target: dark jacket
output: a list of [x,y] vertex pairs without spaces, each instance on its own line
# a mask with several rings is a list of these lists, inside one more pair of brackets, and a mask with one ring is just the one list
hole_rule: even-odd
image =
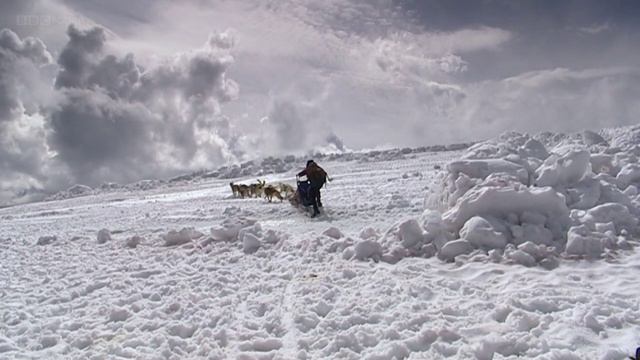
[[321,187],[326,183],[327,173],[322,168],[315,163],[311,163],[303,170],[297,176],[307,176],[307,179],[311,182],[312,186]]

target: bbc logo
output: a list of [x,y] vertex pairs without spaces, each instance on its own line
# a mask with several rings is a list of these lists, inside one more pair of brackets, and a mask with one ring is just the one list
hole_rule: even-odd
[[91,25],[88,20],[79,16],[56,16],[41,14],[25,14],[21,15],[16,15],[16,23],[18,26],[41,27],[56,25],[65,25],[73,23],[76,24]]
[[54,20],[52,16],[48,15],[18,15],[16,22],[18,26],[49,26],[53,24]]

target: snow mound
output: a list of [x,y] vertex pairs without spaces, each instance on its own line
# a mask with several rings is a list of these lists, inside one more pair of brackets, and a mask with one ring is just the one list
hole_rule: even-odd
[[496,186],[477,186],[470,190],[461,197],[454,207],[443,214],[443,220],[448,226],[449,230],[455,233],[459,232],[466,222],[474,216],[481,214],[493,216],[503,219],[507,223],[514,222],[520,224],[517,219],[525,212],[540,214],[546,216],[550,228],[555,231],[555,236],[562,237],[561,232],[567,228],[570,221],[568,208],[565,203],[565,198],[549,187],[539,188],[529,188],[513,182],[504,187]]
[[125,321],[131,316],[130,312],[126,309],[122,308],[115,308],[111,310],[109,317],[109,321],[114,322],[120,322]]
[[256,224],[256,220],[251,218],[243,217],[231,217],[226,219],[219,225],[211,228],[210,232],[212,238],[218,241],[234,242],[238,240],[240,231]]
[[[609,142],[601,135],[590,132],[574,135],[553,135],[549,133],[538,136],[538,140],[527,135],[508,133],[486,142],[477,144],[469,148],[463,159],[483,159],[453,161],[447,168],[448,172],[440,177],[437,191],[427,195],[426,205],[443,211],[442,219],[454,239],[466,240],[475,249],[486,251],[494,249],[504,251],[509,243],[518,246],[529,243],[526,248],[509,252],[509,256],[517,262],[528,265],[532,262],[529,256],[536,261],[543,261],[539,253],[532,254],[531,246],[545,246],[553,249],[552,253],[590,257],[599,257],[608,249],[616,249],[629,235],[638,233],[639,196],[635,184],[640,178],[640,167],[632,153],[608,146]],[[457,242],[453,248],[446,247],[446,259],[457,253],[468,253],[467,243]],[[506,162],[521,164],[520,168],[512,165],[506,166]],[[547,150],[543,142],[552,149]],[[524,179],[535,179],[531,183]],[[614,139],[610,143],[620,143]]]
[[427,239],[436,247],[438,256],[445,260],[452,260],[461,255],[485,254],[493,261],[506,261],[531,266],[537,263],[546,268],[557,267],[557,257],[576,257],[598,258],[610,251],[629,248],[631,238],[639,233],[638,220],[640,213],[640,165],[636,154],[640,147],[633,142],[640,140],[640,126],[626,131],[604,131],[600,134],[588,131],[571,135],[544,133],[533,136],[509,132],[494,139],[471,146],[461,158],[450,163],[431,188],[425,200],[425,207],[435,210],[429,216],[429,221],[421,224]]
[[39,237],[36,243],[36,245],[48,245],[53,243],[57,241],[57,237],[55,236],[41,236],[43,237]]
[[236,208],[227,208],[224,212],[230,216],[219,225],[215,226],[210,229],[210,237],[200,245],[206,246],[214,242],[240,243],[245,254],[252,254],[269,245],[277,244],[289,237],[289,235],[283,232],[271,229],[264,230],[261,224],[254,219],[245,215],[251,214]]
[[326,229],[322,234],[334,239],[339,239],[343,237],[345,237],[344,236],[340,230],[338,228],[334,227],[329,227],[331,228]]
[[[435,248],[432,243],[433,239],[430,235],[426,233],[420,223],[415,219],[408,219],[394,225],[383,234],[381,235],[374,229],[370,227],[363,229],[360,233],[361,240],[355,244],[354,250],[356,259],[365,259],[382,260],[391,263],[395,263],[405,257],[412,256],[420,256],[429,257],[435,255]],[[351,251],[347,249],[347,254]]]
[[144,241],[144,238],[140,236],[136,235],[133,236],[128,238],[127,238],[124,245],[130,248],[135,248],[141,243]]
[[165,246],[175,246],[185,244],[191,242],[192,240],[199,239],[205,235],[191,227],[185,227],[178,231],[172,230],[162,236]]
[[101,229],[97,234],[97,243],[99,244],[103,244],[107,242],[111,241],[111,232],[107,229]]
[[371,258],[375,260],[379,259],[382,254],[382,249],[380,245],[373,240],[362,240],[357,243],[354,248],[354,257],[359,260],[363,260]]

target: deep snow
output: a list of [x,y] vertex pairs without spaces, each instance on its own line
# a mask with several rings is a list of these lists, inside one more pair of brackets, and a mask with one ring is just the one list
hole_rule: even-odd
[[[570,137],[544,133],[533,139],[513,133],[463,150],[432,152],[400,152],[393,156],[336,155],[320,162],[334,179],[323,192],[324,216],[312,220],[286,203],[232,198],[228,181],[255,181],[260,163],[242,178],[220,179],[210,176],[191,176],[168,183],[145,182],[153,186],[129,186],[87,191],[84,187],[78,197],[0,209],[0,292],[0,358],[271,359],[517,359],[624,359],[640,345],[640,255],[632,249],[637,243],[637,187],[640,179],[632,130],[604,130],[602,140],[590,134]],[[292,181],[297,163],[285,161],[285,172],[258,176],[269,181]]]

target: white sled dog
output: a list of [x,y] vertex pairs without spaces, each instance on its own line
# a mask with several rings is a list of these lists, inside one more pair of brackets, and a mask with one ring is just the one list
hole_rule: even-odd
[[286,183],[279,183],[278,185],[280,193],[285,197],[289,198],[288,197],[296,192],[296,190],[290,185]]

